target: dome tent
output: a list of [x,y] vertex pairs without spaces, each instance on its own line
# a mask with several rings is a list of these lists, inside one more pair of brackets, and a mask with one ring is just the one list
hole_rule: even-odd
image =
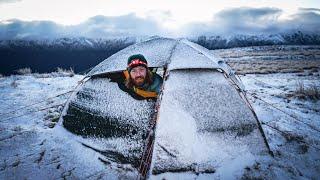
[[[253,111],[244,97],[243,86],[238,80],[228,65],[213,55],[206,49],[185,39],[154,38],[128,47],[111,56],[92,69],[67,102],[60,118],[60,124],[71,132],[86,137],[103,137],[107,150],[105,154],[109,161],[121,164],[129,164],[144,176],[147,171],[152,176],[161,177],[173,173],[179,176],[186,172],[195,172],[199,174],[213,173],[219,170],[226,169],[231,164],[240,164],[244,167],[254,162],[255,156],[266,155],[270,151],[261,127]],[[145,100],[139,101],[134,99],[126,93],[120,90],[114,77],[126,69],[128,57],[133,54],[143,54],[146,58],[150,67],[159,68],[164,68],[164,80],[163,89],[157,102]],[[156,121],[155,135],[150,138],[150,131],[154,126]],[[141,170],[142,159],[148,167]]]

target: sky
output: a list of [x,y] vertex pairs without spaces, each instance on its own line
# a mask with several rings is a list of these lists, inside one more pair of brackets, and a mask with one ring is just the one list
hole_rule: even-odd
[[299,30],[319,33],[320,25],[320,2],[314,0],[230,0],[225,2],[210,0],[198,0],[194,1],[182,0],[88,0],[0,0],[0,38],[19,38],[37,36],[53,37],[58,36],[71,36],[78,35],[90,37],[121,36],[129,35],[130,36],[157,35],[178,37],[183,36],[212,35],[251,34],[279,33],[287,31],[292,31]]

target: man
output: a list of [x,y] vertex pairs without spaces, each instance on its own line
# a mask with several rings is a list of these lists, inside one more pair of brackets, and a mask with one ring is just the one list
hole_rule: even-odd
[[139,54],[136,54],[129,57],[128,60],[127,66],[127,70],[123,72],[125,79],[125,83],[124,81],[123,85],[119,84],[119,87],[123,90],[127,92],[133,97],[136,99],[140,100],[145,99],[156,99],[160,91],[163,81],[162,77],[155,73],[149,70],[147,61],[143,55]]

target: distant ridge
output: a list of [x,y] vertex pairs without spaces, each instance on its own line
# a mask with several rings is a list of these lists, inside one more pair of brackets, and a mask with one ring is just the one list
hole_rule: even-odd
[[192,41],[212,50],[215,49],[222,49],[238,47],[256,46],[275,45],[320,45],[320,34],[308,33],[304,33],[300,31],[290,33],[275,34],[265,35],[244,35],[222,36],[200,36],[196,38],[191,39]]
[[[134,37],[110,39],[96,39],[81,37],[77,38],[40,39],[37,40],[25,39],[0,40],[0,74],[6,75],[13,74],[16,70],[21,68],[30,67],[33,71],[41,73],[55,71],[57,67],[65,68],[66,69],[73,68],[76,73],[84,71],[97,64],[118,51],[132,44],[148,39],[149,37]],[[215,49],[221,49],[237,47],[274,45],[320,45],[320,34],[311,34],[298,31],[294,33],[266,35],[245,35],[223,36],[203,36],[188,38],[190,40],[212,50]]]

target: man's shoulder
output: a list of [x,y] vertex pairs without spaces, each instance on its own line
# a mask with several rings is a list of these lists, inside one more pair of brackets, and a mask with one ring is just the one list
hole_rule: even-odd
[[163,78],[158,74],[154,72],[151,73],[153,73],[152,77],[153,76],[152,80],[153,78],[153,83],[151,84],[157,84],[155,85],[160,84],[161,85],[163,81]]
[[151,91],[155,91],[155,92],[159,93],[163,82],[163,78],[159,75],[157,73],[153,73],[153,78],[152,78],[153,80],[151,85],[150,88]]
[[163,78],[158,74],[154,72],[151,73],[153,73],[153,77],[157,80],[163,81]]

